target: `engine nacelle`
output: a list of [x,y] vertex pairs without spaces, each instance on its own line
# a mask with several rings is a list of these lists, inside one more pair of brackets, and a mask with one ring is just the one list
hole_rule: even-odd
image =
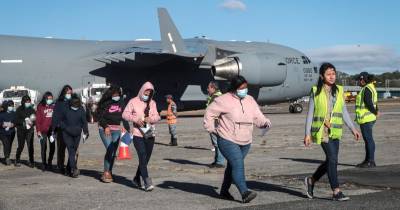
[[212,72],[213,76],[217,79],[230,79],[236,76],[240,75],[246,78],[249,84],[263,86],[276,86],[281,84],[285,81],[287,74],[287,69],[286,64],[283,57],[273,54],[262,53],[264,54],[235,54],[228,57],[216,60],[212,68]]

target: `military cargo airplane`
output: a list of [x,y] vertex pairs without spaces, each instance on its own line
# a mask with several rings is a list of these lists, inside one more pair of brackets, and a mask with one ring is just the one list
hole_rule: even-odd
[[317,68],[305,54],[292,48],[276,44],[259,42],[237,41],[218,41],[202,38],[183,39],[165,8],[158,8],[161,41],[142,40],[128,41],[102,41],[72,40],[49,38],[38,38],[0,35],[0,90],[15,85],[22,85],[43,92],[49,90],[56,94],[64,84],[69,84],[74,88],[82,88],[89,82],[98,82],[94,78],[104,78],[109,83],[119,85],[123,88],[128,97],[135,96],[141,85],[146,81],[150,81],[155,85],[156,91],[155,98],[160,104],[160,109],[165,107],[165,94],[172,94],[181,110],[192,110],[204,108],[208,83],[213,80],[218,80],[222,87],[226,86],[229,79],[238,75],[244,76],[249,81],[249,93],[262,105],[290,101],[290,112],[302,112],[302,107],[300,103],[295,103],[296,100],[308,94],[312,85],[316,82],[318,75]]

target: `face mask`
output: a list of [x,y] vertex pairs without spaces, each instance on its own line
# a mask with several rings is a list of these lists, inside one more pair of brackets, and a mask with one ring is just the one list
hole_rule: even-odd
[[71,94],[66,94],[65,97],[65,99],[70,100],[71,98]]
[[115,101],[119,101],[120,100],[120,96],[115,96],[111,98],[113,99],[111,100]]
[[10,106],[7,108],[8,113],[9,112],[13,112],[14,111],[14,107]]
[[149,96],[143,95],[142,96],[142,100],[146,102],[147,101],[149,100]]
[[76,111],[80,108],[77,107],[71,107],[72,110]]
[[47,105],[49,105],[53,103],[53,100],[51,99],[47,99],[46,102]]
[[236,93],[238,97],[242,99],[246,97],[248,92],[248,89],[246,88],[244,89],[240,89],[236,91],[238,93]]
[[30,108],[31,107],[31,103],[26,103],[24,104],[25,108]]

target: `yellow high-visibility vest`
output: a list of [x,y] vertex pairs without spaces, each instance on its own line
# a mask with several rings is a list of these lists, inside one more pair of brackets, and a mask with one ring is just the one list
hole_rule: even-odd
[[324,132],[324,123],[327,117],[330,117],[330,121],[329,136],[330,139],[341,139],[343,131],[342,132],[343,120],[343,116],[344,96],[343,87],[338,85],[337,84],[336,100],[331,113],[327,113],[328,111],[328,97],[325,91],[322,90],[319,95],[316,95],[317,87],[313,86],[312,90],[314,94],[314,112],[311,130],[311,135],[314,142],[318,144],[321,144],[323,138]]
[[376,88],[375,87],[373,83],[369,83],[363,87],[359,93],[356,98],[356,105],[355,109],[356,115],[356,121],[358,124],[362,124],[374,121],[377,119],[375,114],[370,112],[365,106],[364,100],[364,96],[366,88],[367,88],[371,91],[373,99],[373,104],[376,110],[377,106],[377,101],[378,101]]

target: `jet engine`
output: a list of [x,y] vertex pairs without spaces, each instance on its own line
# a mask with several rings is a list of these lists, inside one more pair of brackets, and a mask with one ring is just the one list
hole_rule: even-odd
[[261,86],[276,86],[281,84],[285,81],[287,73],[287,69],[286,64],[283,57],[279,56],[275,54],[260,53],[258,54],[234,54],[224,58],[216,60],[212,68],[212,72],[213,76],[217,79],[226,79],[228,80],[236,76],[240,75],[246,78],[249,84]]

